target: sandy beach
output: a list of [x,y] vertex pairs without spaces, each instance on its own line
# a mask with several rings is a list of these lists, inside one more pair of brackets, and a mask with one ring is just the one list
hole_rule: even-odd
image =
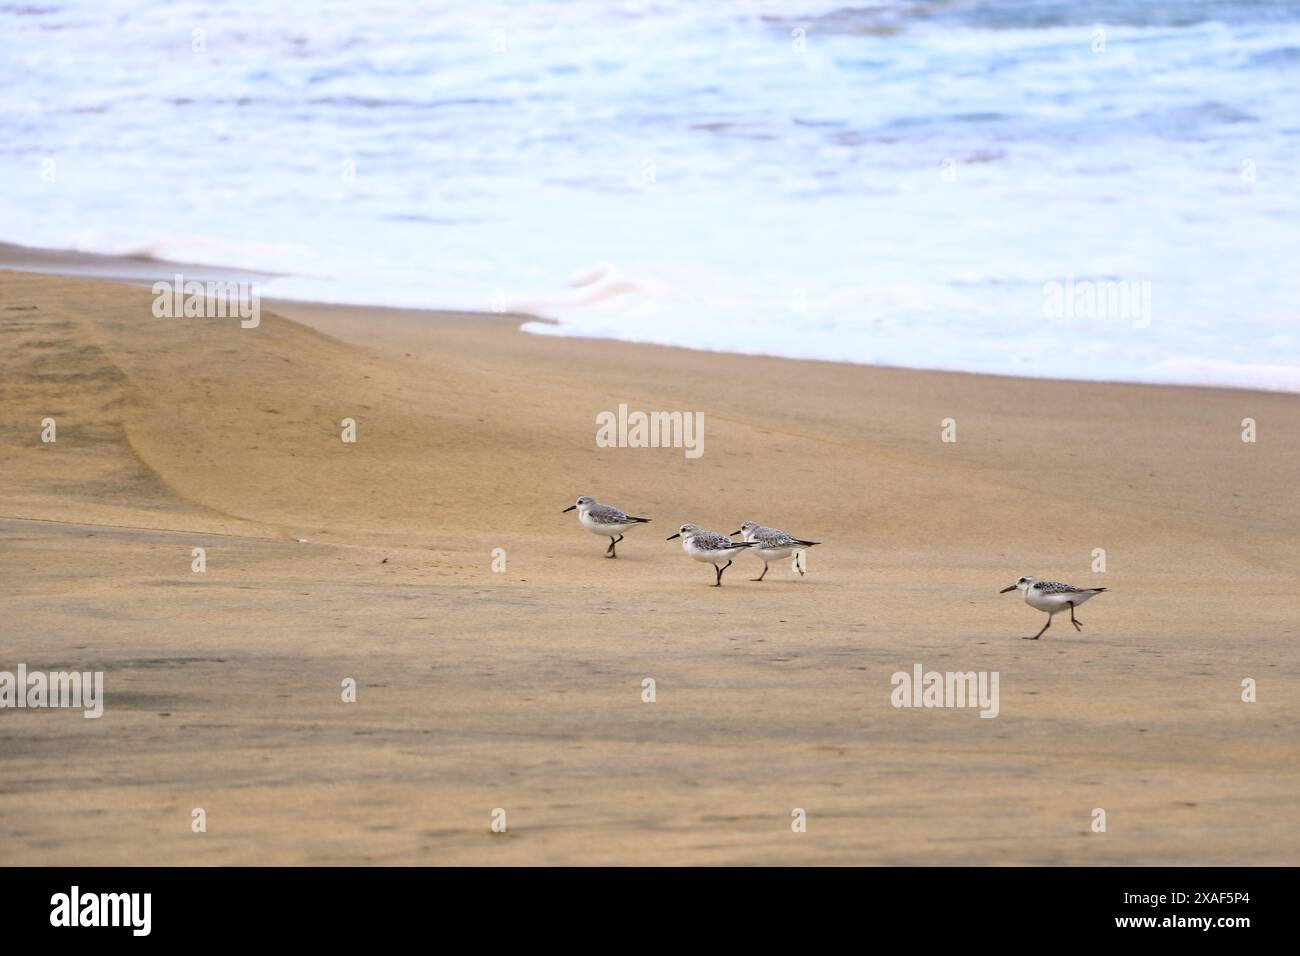
[[[0,710],[0,836],[12,864],[1300,864],[1300,622],[1299,395],[1267,392],[1018,379],[755,357],[520,333],[523,318],[268,302],[255,329],[229,319],[156,319],[146,286],[0,270],[0,491],[1,669],[104,671],[103,718],[68,710]],[[712,570],[664,539],[684,521],[727,533],[749,518],[815,540],[805,577],[742,557],[715,589]],[[620,408],[704,413],[705,453],[693,460],[680,448],[597,448],[595,417]],[[894,708],[890,676],[920,664],[927,670],[999,672],[1000,710]],[[1081,609],[1082,634],[1061,617],[1039,642],[1042,615],[1000,590],[1024,574],[1111,589]],[[616,560],[563,509],[584,493],[653,519],[628,533]],[[791,832],[793,809],[806,811],[807,832]],[[43,419],[57,422],[57,442],[41,441]],[[191,832],[193,809],[206,811],[206,833]],[[1241,701],[1244,679],[1257,681],[1258,701]],[[191,571],[193,548],[205,549],[206,572]],[[340,700],[346,678],[357,681],[356,703]],[[506,833],[490,831],[496,808],[508,816]],[[1094,808],[1106,810],[1106,832],[1092,832]],[[1241,440],[1245,418],[1256,421],[1257,441]]]

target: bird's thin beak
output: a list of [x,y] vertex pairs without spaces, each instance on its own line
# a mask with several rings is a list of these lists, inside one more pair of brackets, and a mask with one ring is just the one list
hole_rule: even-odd
[[566,513],[576,509],[577,505],[572,505],[562,511],[561,513]]
[[1014,584],[1001,590],[999,593],[1003,594],[1007,593],[1011,591],[1017,590],[1017,585]]
[[672,540],[676,538],[680,537],[680,533],[675,533],[664,540]]
[[736,535],[741,534],[741,529],[738,529],[730,533],[730,535]]

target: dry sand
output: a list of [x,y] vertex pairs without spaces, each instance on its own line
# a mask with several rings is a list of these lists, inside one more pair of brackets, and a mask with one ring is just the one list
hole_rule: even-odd
[[[845,863],[1300,864],[1299,396],[1242,391],[1038,381],[759,358],[520,334],[520,319],[277,303],[254,330],[230,320],[154,319],[148,289],[99,280],[0,271],[0,619],[0,670],[104,670],[107,701],[99,721],[72,710],[0,710],[0,840],[13,864],[605,864]],[[663,539],[685,520],[728,533],[749,517],[825,543],[809,552],[806,578],[743,558],[716,589],[712,572]],[[924,669],[1000,672],[1000,713],[891,707],[891,673]],[[596,448],[595,416],[618,408],[704,411],[706,450]],[[1113,588],[1081,609],[1082,635],[1061,619],[1036,643],[1041,616],[999,589],[1023,573]],[[655,519],[628,534],[616,561],[562,509],[585,493]],[[940,420],[956,419],[957,443],[940,442]],[[57,419],[57,443],[39,441],[44,417]],[[493,808],[506,809],[508,832],[489,832]],[[1258,703],[1240,701],[1242,679],[1258,681]],[[807,833],[791,832],[791,809],[807,810]],[[207,572],[191,572],[192,548],[206,548]],[[340,682],[357,680],[358,702],[341,702]],[[207,833],[190,832],[194,807],[207,811]],[[1109,571],[1092,573],[1092,549],[1105,548]],[[357,420],[357,443],[339,440],[345,417]],[[1258,421],[1258,442],[1240,440],[1245,417]],[[1107,833],[1089,830],[1096,807],[1107,811]],[[492,549],[506,549],[506,573],[492,571]],[[657,681],[657,702],[641,701],[645,677]]]

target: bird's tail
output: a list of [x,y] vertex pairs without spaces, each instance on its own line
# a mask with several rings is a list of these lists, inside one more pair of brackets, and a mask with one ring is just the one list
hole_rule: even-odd
[[1090,589],[1093,593],[1100,593],[1109,590],[1109,589],[1105,587],[1096,588]]
[[648,518],[630,516],[632,521],[640,523],[648,523],[652,520]]
[[810,547],[815,545],[820,544],[820,542],[800,540],[796,539],[797,543],[802,546],[806,547]]

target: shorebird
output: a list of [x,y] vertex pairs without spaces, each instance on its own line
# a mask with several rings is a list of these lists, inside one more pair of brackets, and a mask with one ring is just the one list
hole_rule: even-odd
[[1004,594],[1018,589],[1024,591],[1026,604],[1048,614],[1047,621],[1043,628],[1032,637],[1023,639],[1036,640],[1050,627],[1053,616],[1069,607],[1072,623],[1078,631],[1082,631],[1082,623],[1075,618],[1074,609],[1095,595],[1104,592],[1107,588],[1080,588],[1064,583],[1052,581],[1039,581],[1031,576],[1023,576],[1014,584],[998,592]]
[[615,507],[598,503],[590,495],[577,498],[575,504],[563,510],[562,514],[578,509],[580,524],[592,533],[609,537],[610,543],[605,554],[609,558],[616,558],[616,544],[623,540],[623,532],[639,524],[648,523],[651,519],[631,516]]
[[699,561],[714,564],[717,579],[714,586],[720,587],[723,572],[732,564],[731,555],[742,549],[753,547],[754,542],[736,542],[721,533],[702,530],[695,525],[687,523],[681,526],[678,532],[668,537],[669,541],[679,537],[683,538],[683,549],[691,557]]
[[[800,539],[778,529],[761,526],[754,522],[747,521],[743,523],[737,531],[732,532],[733,535],[740,534],[746,542],[751,542],[755,545],[751,552],[764,561],[764,571],[754,581],[762,581],[768,570],[769,561],[787,558],[797,550],[813,546],[819,543]],[[805,573],[802,567],[795,566],[801,576]]]

